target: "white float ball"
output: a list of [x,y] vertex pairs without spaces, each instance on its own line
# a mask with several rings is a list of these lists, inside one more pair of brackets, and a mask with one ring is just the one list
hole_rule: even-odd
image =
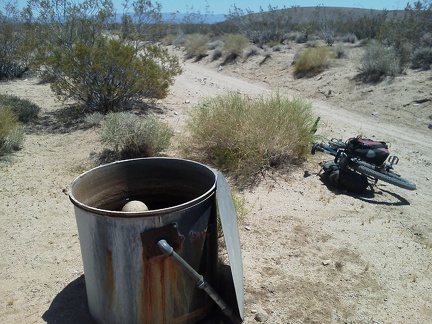
[[136,200],[132,200],[125,204],[122,209],[123,212],[136,212],[147,211],[149,210],[147,206],[143,202]]

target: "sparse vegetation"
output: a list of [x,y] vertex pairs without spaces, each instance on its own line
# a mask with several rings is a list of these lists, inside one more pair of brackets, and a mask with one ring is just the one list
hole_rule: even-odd
[[334,53],[330,47],[324,46],[319,47],[311,47],[306,49],[296,60],[294,64],[294,75],[298,77],[311,76],[318,74],[325,70],[328,66],[330,59],[334,58]]
[[73,99],[83,104],[86,112],[98,111],[104,113],[123,110],[127,103],[131,101],[165,97],[175,75],[181,73],[178,59],[168,54],[166,49],[148,42],[158,34],[157,24],[160,19],[160,5],[151,3],[150,1],[136,0],[132,3],[133,15],[124,15],[119,26],[118,37],[105,37],[109,32],[114,14],[114,10],[111,1],[99,1],[69,2],[65,0],[55,1],[34,0],[25,12],[28,20],[34,22],[34,29],[38,36],[33,45],[34,63],[44,71],[44,77],[50,81],[52,90],[61,99]]
[[16,96],[6,95],[0,95],[0,105],[2,105],[10,108],[19,121],[23,123],[28,123],[37,118],[40,111],[41,110],[39,106],[26,99],[22,99]]
[[243,51],[243,52],[242,56],[244,60],[248,59],[249,57],[259,55],[261,51],[261,49],[254,45],[248,45]]
[[346,48],[341,44],[337,44],[334,48],[335,57],[339,59],[342,58],[346,58],[347,56]]
[[229,56],[233,56],[237,57],[241,55],[244,49],[250,44],[249,40],[245,36],[238,34],[228,34],[227,37],[226,41],[224,44],[224,52]]
[[412,67],[415,68],[419,68],[424,70],[428,70],[431,69],[432,63],[432,33],[425,33],[421,39],[420,46],[414,51],[412,59]]
[[121,158],[131,158],[155,156],[159,154],[164,150],[168,148],[173,132],[171,128],[163,122],[151,117],[141,118],[134,114],[126,112],[120,112],[116,113],[111,113],[107,114],[102,125],[101,138],[101,142],[116,153]]
[[0,103],[0,155],[7,154],[11,153],[20,149],[24,138],[24,130],[23,126],[19,123],[17,118],[14,114],[10,108]]
[[203,57],[208,55],[208,49],[207,44],[210,40],[208,36],[207,35],[197,34],[186,35],[185,43],[184,45],[186,53],[186,57],[187,59],[194,58],[200,59]]
[[360,67],[361,75],[365,81],[378,81],[384,76],[396,76],[401,72],[400,61],[396,51],[393,47],[389,47],[379,43],[375,41],[371,41],[367,46],[364,54],[361,60],[361,65]]
[[292,162],[300,161],[308,155],[310,142],[313,142],[313,131],[315,119],[312,113],[310,104],[299,99],[290,100],[277,93],[269,97],[248,98],[236,93],[230,93],[213,98],[209,98],[190,111],[190,118],[186,126],[191,136],[184,140],[183,147],[185,154],[211,163],[224,170],[228,168],[241,181],[247,181],[269,168],[277,168]]
[[84,120],[84,124],[88,126],[89,127],[100,126],[103,121],[105,117],[106,116],[99,112],[93,112],[95,113],[87,114],[85,115]]

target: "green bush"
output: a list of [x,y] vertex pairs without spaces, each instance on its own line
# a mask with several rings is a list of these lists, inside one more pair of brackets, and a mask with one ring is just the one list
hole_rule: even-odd
[[186,36],[185,43],[184,45],[186,53],[186,57],[187,59],[194,58],[194,57],[199,59],[207,55],[208,54],[208,50],[207,43],[209,42],[210,38],[206,35],[199,34],[195,33],[196,34],[191,34]]
[[17,118],[9,107],[5,106],[0,103],[0,154],[7,154],[20,149],[24,138],[24,129],[22,125],[17,121]]
[[[111,111],[123,111],[129,102],[146,99],[158,99],[166,96],[175,76],[182,72],[177,57],[169,54],[167,49],[149,42],[161,38],[161,32],[165,31],[164,26],[158,24],[161,18],[161,5],[150,1],[141,0],[125,1],[124,10],[129,13],[122,16],[121,22],[113,25],[115,11],[112,1],[99,1],[91,0],[79,1],[57,0],[32,0],[23,12],[26,20],[37,36],[32,53],[36,64],[44,72],[43,79],[50,80],[52,89],[61,100],[72,99],[83,104],[85,112],[100,112],[105,114]],[[118,37],[112,37],[109,32],[114,27],[119,29]]]
[[140,55],[136,55],[136,48],[131,45],[126,45],[117,40],[100,37],[92,46],[77,42],[70,51],[64,49],[60,49],[47,59],[47,68],[50,74],[56,77],[50,85],[56,95],[64,99],[72,98],[85,103],[87,110],[105,113],[112,111],[120,111],[124,109],[124,105],[128,102],[143,98],[163,98],[167,95],[169,86],[173,83],[173,77],[181,72],[177,58],[169,55],[166,49],[158,46],[145,46]]
[[361,59],[361,65],[360,67],[361,75],[365,81],[378,81],[384,76],[395,76],[400,74],[401,70],[400,65],[400,61],[398,55],[396,51],[393,47],[388,47],[382,44],[375,41],[372,41],[366,46],[364,54]]
[[13,112],[20,122],[24,123],[28,123],[37,118],[41,108],[37,105],[26,99],[22,99],[18,97],[10,95],[0,95],[0,105],[6,106],[10,108],[12,112]]
[[298,77],[309,76],[313,76],[320,73],[325,70],[328,66],[330,59],[334,58],[334,53],[331,48],[327,46],[321,47],[311,47],[306,49],[296,60],[294,64],[294,75]]
[[159,154],[164,150],[168,148],[173,132],[169,126],[156,119],[149,117],[141,118],[131,113],[122,112],[112,113],[107,114],[102,125],[101,142],[112,149],[122,158],[132,158],[154,156]]
[[184,153],[192,158],[211,163],[224,170],[228,168],[241,181],[248,181],[252,177],[270,168],[276,168],[291,162],[304,159],[308,154],[314,135],[311,131],[314,127],[315,118],[312,113],[310,104],[300,100],[290,100],[277,93],[267,98],[263,97],[252,99],[248,97],[244,97],[237,93],[230,93],[207,99],[191,111],[186,126],[190,136],[185,137],[182,146]]

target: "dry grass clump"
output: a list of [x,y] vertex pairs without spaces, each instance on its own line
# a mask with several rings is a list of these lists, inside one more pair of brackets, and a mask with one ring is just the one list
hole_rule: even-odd
[[254,177],[271,168],[275,168],[304,159],[309,153],[309,147],[313,140],[314,135],[312,131],[316,125],[310,104],[299,99],[291,100],[277,93],[267,97],[252,98],[232,92],[226,94],[207,99],[190,111],[190,117],[186,125],[190,135],[184,138],[182,145],[184,153],[188,156],[214,165],[223,170],[229,170],[241,182],[247,182],[256,178]]
[[14,114],[10,108],[4,105],[0,104],[0,155],[10,153],[18,150],[21,146],[24,139],[24,129],[22,125],[18,122],[18,118]]
[[208,49],[207,44],[210,40],[209,36],[201,34],[196,33],[194,34],[187,35],[184,44],[187,59],[194,58],[200,59],[208,55]]
[[224,44],[224,51],[228,56],[233,55],[237,56],[241,55],[244,49],[250,44],[249,40],[246,36],[238,34],[229,34]]
[[299,55],[294,64],[294,74],[296,77],[313,76],[320,73],[325,70],[328,66],[329,61],[334,57],[334,53],[330,47],[326,46],[322,46],[320,47],[311,47],[307,48],[304,52]]
[[170,143],[173,133],[172,129],[164,123],[156,119],[148,117],[142,118],[131,113],[123,112],[117,113],[110,113],[106,116],[102,126],[101,142],[112,149],[120,158],[133,158],[153,156],[160,154],[163,150],[167,149]]
[[245,60],[252,56],[256,56],[260,54],[261,53],[261,49],[255,45],[248,45],[243,51],[242,56],[244,60]]

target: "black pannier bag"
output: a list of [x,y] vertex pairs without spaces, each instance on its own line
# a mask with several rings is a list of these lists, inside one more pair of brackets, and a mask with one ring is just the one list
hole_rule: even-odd
[[347,146],[347,152],[357,157],[366,162],[374,164],[378,166],[382,165],[389,155],[388,146],[385,142],[380,141],[376,141],[369,139],[364,139],[360,137],[348,139]]
[[360,174],[354,171],[347,169],[341,169],[340,166],[333,161],[330,161],[323,164],[322,170],[319,175],[324,182],[328,182],[332,184],[338,188],[359,194],[363,193],[367,188],[369,184],[366,176]]

